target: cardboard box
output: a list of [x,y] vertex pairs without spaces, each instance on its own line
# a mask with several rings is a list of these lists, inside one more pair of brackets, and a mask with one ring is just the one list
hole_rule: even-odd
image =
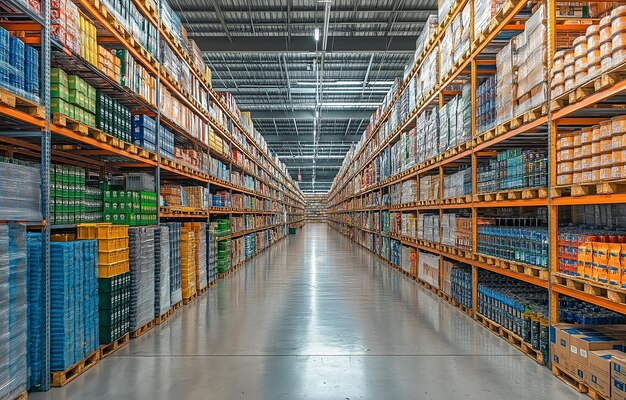
[[589,378],[586,382],[590,387],[594,389],[599,393],[610,398],[612,385],[611,372],[611,361],[614,356],[618,356],[626,357],[626,353],[618,350],[599,350],[589,352],[588,359],[588,368]]
[[551,346],[552,362],[560,367],[564,371],[574,375],[576,375],[576,371],[570,361],[572,353],[578,354],[578,350],[575,346],[573,349],[570,345],[570,335],[596,332],[594,328],[589,328],[585,326],[569,324],[559,324],[551,327]]
[[614,337],[598,332],[590,332],[592,333],[570,334],[570,348],[571,352],[569,360],[570,367],[575,375],[584,382],[590,381],[588,374],[588,364],[589,352],[597,350],[617,350],[621,351],[623,348],[623,341]]

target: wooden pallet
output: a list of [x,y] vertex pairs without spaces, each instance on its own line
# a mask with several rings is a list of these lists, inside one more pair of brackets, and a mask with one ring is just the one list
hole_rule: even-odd
[[233,269],[231,269],[226,272],[222,273],[218,273],[218,278],[220,279],[224,279],[229,276],[232,270]]
[[492,332],[505,340],[514,347],[531,358],[540,365],[545,365],[543,353],[524,341],[521,337],[497,323],[480,314],[476,314],[476,320]]
[[166,321],[179,309],[174,307],[180,304],[180,307],[182,307],[182,301],[181,301],[176,305],[172,307],[171,307],[165,312],[161,315],[156,317],[155,320],[156,325],[160,325],[166,322]]
[[16,397],[15,397],[10,400],[28,400],[28,392],[23,392],[25,393],[22,393]]
[[615,303],[621,304],[626,306],[626,290],[613,285],[606,284],[601,282],[591,281],[558,273],[553,274],[556,283],[574,290],[578,291],[608,300]]
[[208,291],[209,286],[207,285],[206,287],[199,289],[198,290],[198,297],[203,295],[207,293]]
[[553,363],[552,368],[553,374],[567,384],[572,387],[576,390],[581,393],[588,393],[588,386],[577,378],[561,368],[557,365]]
[[133,330],[130,334],[131,338],[135,339],[140,337],[154,328],[156,324],[154,318],[153,320],[142,326],[134,331]]
[[587,394],[591,399],[596,400],[611,400],[611,398],[607,396],[603,395],[594,389],[590,387],[588,387],[588,391]]
[[183,298],[183,304],[186,305],[190,304],[191,303],[197,299],[198,295],[198,293],[196,292],[194,293],[188,297],[187,298]]
[[51,374],[51,386],[56,387],[62,387],[75,379],[100,361],[100,348],[76,363],[64,371],[53,371]]
[[100,359],[104,359],[129,343],[130,339],[130,334],[127,333],[121,337],[115,340],[111,343],[106,345],[100,345]]
[[45,119],[46,115],[45,111],[45,107],[41,105],[34,101],[27,99],[16,94],[8,90],[0,88],[0,103],[5,105],[11,108],[14,108],[24,112],[31,116],[43,119]]

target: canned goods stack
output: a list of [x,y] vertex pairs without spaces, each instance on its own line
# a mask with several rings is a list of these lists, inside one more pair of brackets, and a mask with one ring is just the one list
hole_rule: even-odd
[[169,233],[170,265],[170,296],[171,304],[174,305],[182,301],[182,285],[181,266],[182,262],[181,255],[181,224],[176,222],[164,224],[168,229]]
[[50,366],[52,371],[62,371],[97,350],[99,345],[98,286],[98,242],[94,240],[79,240],[64,242],[51,242],[50,249]]
[[618,116],[594,126],[570,133],[560,133],[557,138],[557,185],[566,185],[586,183],[593,183],[599,181],[626,179],[626,116]]
[[154,320],[155,312],[155,252],[154,248],[155,232],[155,227],[131,227],[129,231],[130,257],[130,332],[135,331]]
[[171,307],[170,280],[170,244],[169,229],[165,226],[157,226],[154,233],[155,239],[155,282],[155,317],[159,317],[168,311]]
[[181,254],[181,279],[182,295],[183,299],[190,299],[197,293],[196,280],[196,239],[193,230],[187,225],[183,224],[181,231],[181,240],[180,244]]
[[17,37],[11,35],[5,28],[0,28],[0,71],[0,87],[32,101],[39,102],[39,52],[32,47],[27,45]]
[[609,325],[622,324],[626,323],[626,318],[621,314],[584,302],[580,300],[565,296],[559,296],[559,311],[558,320],[567,323],[573,323],[583,325]]
[[[69,167],[58,165],[51,166],[50,183],[50,195],[51,207],[50,211],[52,223],[61,225],[88,222],[96,222],[102,220],[102,197],[99,201],[93,198],[99,193],[101,195],[102,191],[90,186],[90,199],[89,203],[93,206],[88,209],[92,212],[87,213],[87,189],[85,177],[87,172],[82,168],[76,167]],[[100,219],[95,220],[99,215]]]
[[[0,373],[0,398],[13,398],[18,396],[28,388],[28,328],[27,255],[26,226],[22,224],[12,223],[10,224],[0,224],[0,292],[2,300],[0,304],[0,330],[2,334],[0,338]],[[38,332],[40,337],[43,332]]]
[[[443,265],[444,269],[444,291],[452,296],[453,299],[459,303],[469,308],[473,308],[472,285],[472,273],[470,267],[455,263],[446,260]],[[450,291],[446,292],[446,287]]]

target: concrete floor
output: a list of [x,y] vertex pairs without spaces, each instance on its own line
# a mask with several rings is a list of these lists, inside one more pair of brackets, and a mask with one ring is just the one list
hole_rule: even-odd
[[214,288],[205,296],[176,314],[163,326],[155,329],[101,362],[65,388],[53,389],[45,394],[33,394],[31,399],[162,399],[173,400],[238,399],[482,399],[585,399],[553,376],[547,368],[540,366],[450,305],[383,264],[367,251],[325,225],[307,225],[295,235],[283,240]]

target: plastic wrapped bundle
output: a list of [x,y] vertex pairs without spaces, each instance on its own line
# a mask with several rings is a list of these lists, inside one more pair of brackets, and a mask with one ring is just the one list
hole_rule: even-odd
[[217,222],[212,222],[207,225],[207,232],[206,236],[207,244],[207,260],[208,282],[211,283],[217,279],[218,271],[218,252],[217,237],[216,233],[217,227]]
[[438,255],[433,254],[424,252],[419,252],[418,263],[418,278],[428,283],[435,288],[439,288],[439,263],[440,259]]
[[40,187],[41,181],[39,168],[37,167],[23,165],[11,162],[12,160],[0,159],[0,220],[10,220],[41,221],[42,218],[40,200],[41,196]]
[[181,270],[181,223],[167,223],[166,225],[169,231],[170,249],[170,299],[172,306],[182,301]]
[[93,240],[83,240],[72,242],[52,242],[50,248],[51,259],[50,266],[50,297],[51,301],[50,322],[50,333],[51,371],[63,371],[81,359],[95,351],[99,345],[98,322],[97,241]]
[[29,343],[29,363],[30,372],[29,387],[34,387],[41,384],[42,372],[43,349],[44,329],[43,325],[44,317],[44,311],[43,292],[45,283],[43,277],[43,251],[42,247],[43,235],[40,233],[28,233],[27,241],[28,255],[28,287]]
[[194,234],[195,244],[195,273],[196,291],[202,290],[208,286],[207,271],[207,261],[206,254],[207,250],[206,233],[206,223],[202,222],[203,223],[193,223],[185,224],[188,228],[192,230]]
[[27,274],[26,251],[26,233],[25,226],[20,224],[10,224],[8,225],[0,225],[0,332],[3,332],[0,336],[0,398],[14,398],[26,391],[28,379],[27,346]]
[[181,239],[180,245],[181,251],[181,279],[182,295],[183,299],[190,299],[197,294],[196,287],[196,257],[195,236],[193,231],[185,227],[182,228]]
[[155,313],[154,267],[155,263],[154,246],[154,227],[134,227],[129,229],[130,259],[131,285],[130,324],[130,331],[133,332],[152,321]]
[[168,227],[161,226],[155,229],[155,317],[161,316],[171,308],[170,277],[170,240]]

